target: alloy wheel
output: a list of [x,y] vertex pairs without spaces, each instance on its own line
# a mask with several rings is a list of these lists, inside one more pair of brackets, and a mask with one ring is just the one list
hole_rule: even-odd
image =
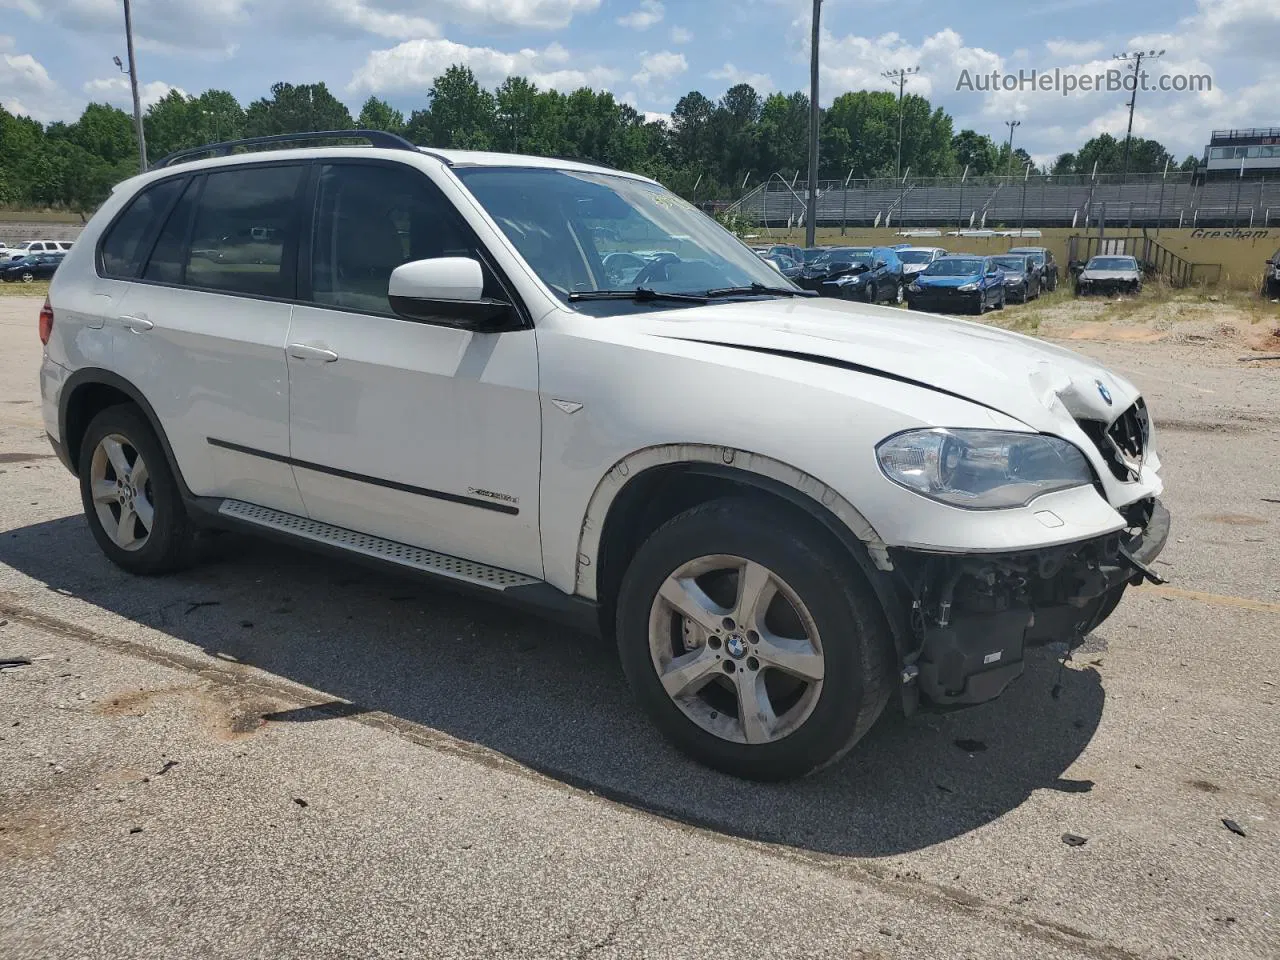
[[711,555],[688,561],[668,576],[653,601],[648,622],[651,664],[671,701],[699,728],[725,741],[755,745],[778,741],[801,727],[813,711],[821,693],[826,664],[815,619],[793,588],[774,572],[760,563],[732,555]]
[[138,551],[146,545],[154,525],[155,513],[152,488],[148,468],[139,451],[125,436],[111,434],[102,438],[94,450],[90,470],[90,487],[97,516],[104,530],[115,545],[126,551]]

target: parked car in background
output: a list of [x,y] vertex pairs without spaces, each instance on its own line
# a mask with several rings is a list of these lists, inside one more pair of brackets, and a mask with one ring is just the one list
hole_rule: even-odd
[[51,278],[65,257],[65,253],[38,253],[0,264],[0,279],[7,283],[16,282],[28,283],[38,280]]
[[1038,298],[1041,293],[1041,274],[1030,255],[1000,255],[992,258],[1005,275],[1004,286],[1006,297],[1016,302],[1024,303],[1033,298]]
[[993,258],[973,255],[948,255],[935,261],[917,275],[905,292],[910,309],[950,313],[968,312],[982,315],[988,308],[1003,309],[1006,299],[1003,274]]
[[816,246],[802,249],[802,264],[806,266],[826,256],[832,248],[829,246]]
[[909,283],[914,276],[922,271],[932,262],[947,255],[948,251],[943,248],[906,246],[901,248],[895,248],[897,254],[903,265],[904,282]]
[[1052,251],[1044,247],[1017,247],[1009,249],[1008,254],[1030,256],[1040,271],[1042,288],[1051,292],[1056,290],[1059,278],[1059,267],[1053,256]]
[[804,263],[804,249],[794,244],[776,244],[769,247],[768,254],[779,255],[785,256],[797,263]]
[[1075,280],[1075,295],[1119,293],[1139,293],[1142,285],[1142,274],[1140,265],[1134,256],[1101,255],[1090,258]]
[[788,256],[776,253],[771,253],[763,256],[762,258],[776,267],[783,276],[793,280],[797,279],[803,274],[803,265]]
[[1263,276],[1262,291],[1263,295],[1274,298],[1280,297],[1280,249],[1278,249],[1266,263]]
[[13,260],[30,255],[50,252],[54,253],[65,252],[59,241],[53,240],[30,240],[24,241],[6,249],[0,256],[4,259]]
[[806,289],[815,290],[824,296],[863,300],[867,302],[900,301],[900,288],[902,284],[902,263],[894,251],[886,247],[835,247],[806,265],[798,283]]

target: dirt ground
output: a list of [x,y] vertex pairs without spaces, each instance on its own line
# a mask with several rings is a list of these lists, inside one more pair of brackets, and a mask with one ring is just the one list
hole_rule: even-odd
[[[83,521],[77,483],[49,453],[37,399],[37,298],[0,298],[0,657],[31,661],[0,673],[0,956],[7,960],[106,958],[668,958],[720,957],[1023,960],[1263,960],[1280,956],[1280,674],[1275,651],[1280,629],[1280,362],[1241,362],[1240,317],[1208,309],[1192,318],[1082,320],[1097,304],[1045,303],[1052,330],[1094,334],[1065,341],[1141,385],[1152,411],[1175,528],[1157,568],[1171,584],[1134,590],[1064,667],[1042,650],[1002,699],[964,712],[886,719],[841,763],[799,783],[760,785],[724,778],[673,753],[636,710],[610,647],[473,599],[288,548],[238,540],[189,573],[160,579],[131,578],[102,558]],[[1147,340],[1116,336],[1104,323],[1160,335]]]

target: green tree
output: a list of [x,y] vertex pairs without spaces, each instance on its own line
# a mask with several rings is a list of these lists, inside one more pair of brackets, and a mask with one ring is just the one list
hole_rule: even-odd
[[434,80],[430,93],[430,108],[425,111],[415,111],[411,118],[408,127],[415,142],[431,146],[467,149],[487,149],[491,147],[493,133],[496,122],[494,95],[480,87],[470,68],[454,65]]
[[376,97],[371,96],[363,105],[359,116],[356,122],[356,126],[361,129],[377,130],[402,135],[405,129],[405,119],[402,112],[393,108],[389,103]]
[[952,147],[956,172],[960,173],[967,167],[971,175],[987,175],[996,169],[1000,152],[990,137],[965,128],[952,138]]
[[353,124],[348,108],[337,100],[323,83],[296,85],[280,82],[272,86],[270,98],[264,98],[253,102],[246,112],[244,134],[253,137],[300,132],[351,129]]

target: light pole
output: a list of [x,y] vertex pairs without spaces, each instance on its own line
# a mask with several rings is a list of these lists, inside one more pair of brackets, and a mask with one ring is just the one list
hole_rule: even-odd
[[[129,66],[127,72],[130,78],[132,93],[134,120],[139,151],[140,171],[145,172],[148,166],[143,121],[140,98],[136,56],[134,46],[130,0],[124,0],[124,8],[127,50]],[[117,56],[113,61],[124,71]]]
[[1012,151],[1012,144],[1016,127],[1021,125],[1021,121],[1017,120],[1009,120],[1004,123],[1009,127],[1008,148],[1009,157],[1006,166],[1006,178],[1011,176],[1013,156]]
[[1133,84],[1130,98],[1127,105],[1129,109],[1128,122],[1123,155],[1123,163],[1122,184],[1127,181],[1134,114],[1137,94],[1141,76],[1141,64],[1144,59],[1155,59],[1163,56],[1165,50],[1161,49],[1117,54],[1113,56],[1114,60],[1133,63]]
[[810,80],[809,166],[808,203],[806,210],[806,247],[815,246],[817,209],[816,197],[817,191],[818,157],[820,113],[819,102],[819,53],[821,0],[813,0],[812,17]]
[[916,66],[908,68],[898,68],[881,72],[881,77],[897,84],[898,88],[898,122],[897,155],[895,167],[895,178],[899,178],[901,174],[903,129],[903,100],[905,83],[909,77],[919,73],[920,67]]

